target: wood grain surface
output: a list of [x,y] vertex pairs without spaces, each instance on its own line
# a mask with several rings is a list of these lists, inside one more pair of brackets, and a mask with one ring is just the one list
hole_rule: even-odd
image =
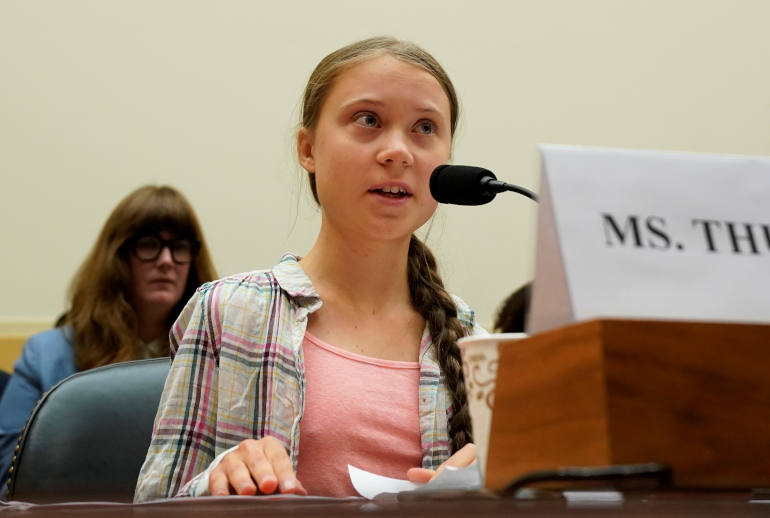
[[569,466],[595,466],[655,462],[671,465],[676,487],[697,488],[768,487],[770,479],[770,326],[762,325],[652,321],[598,320],[575,324],[502,345],[486,475],[487,487],[498,488],[528,471]]

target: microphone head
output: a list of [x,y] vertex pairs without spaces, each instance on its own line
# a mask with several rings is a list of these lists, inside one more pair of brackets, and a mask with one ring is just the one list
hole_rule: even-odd
[[441,203],[464,205],[483,205],[495,199],[496,193],[488,190],[482,183],[483,179],[496,180],[496,176],[490,171],[480,167],[457,165],[440,165],[432,172],[430,180],[430,191],[434,199]]

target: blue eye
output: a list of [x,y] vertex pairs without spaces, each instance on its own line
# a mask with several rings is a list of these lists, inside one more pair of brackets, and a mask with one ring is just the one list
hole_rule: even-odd
[[421,134],[428,135],[436,133],[436,125],[431,121],[427,120],[419,121],[416,127],[416,131]]
[[357,123],[362,125],[366,127],[377,127],[379,123],[377,116],[369,112],[364,112],[355,115],[354,119]]

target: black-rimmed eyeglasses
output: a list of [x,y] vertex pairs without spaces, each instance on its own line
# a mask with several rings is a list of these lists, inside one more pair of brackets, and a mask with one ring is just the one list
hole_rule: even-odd
[[200,248],[200,242],[187,239],[176,239],[166,240],[156,236],[141,236],[133,239],[131,243],[132,249],[137,258],[143,261],[153,261],[157,259],[164,248],[169,247],[173,261],[179,264],[186,264],[191,262],[197,254]]

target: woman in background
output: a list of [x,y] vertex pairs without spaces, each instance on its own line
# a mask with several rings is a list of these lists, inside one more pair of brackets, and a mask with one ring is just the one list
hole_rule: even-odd
[[31,336],[25,344],[0,402],[0,480],[5,482],[19,435],[35,404],[53,385],[76,372],[118,362],[169,355],[168,329],[198,286],[217,277],[197,219],[191,206],[181,193],[169,186],[144,186],[127,195],[113,211],[105,223],[91,251],[71,282],[68,311],[57,321],[57,327]]

